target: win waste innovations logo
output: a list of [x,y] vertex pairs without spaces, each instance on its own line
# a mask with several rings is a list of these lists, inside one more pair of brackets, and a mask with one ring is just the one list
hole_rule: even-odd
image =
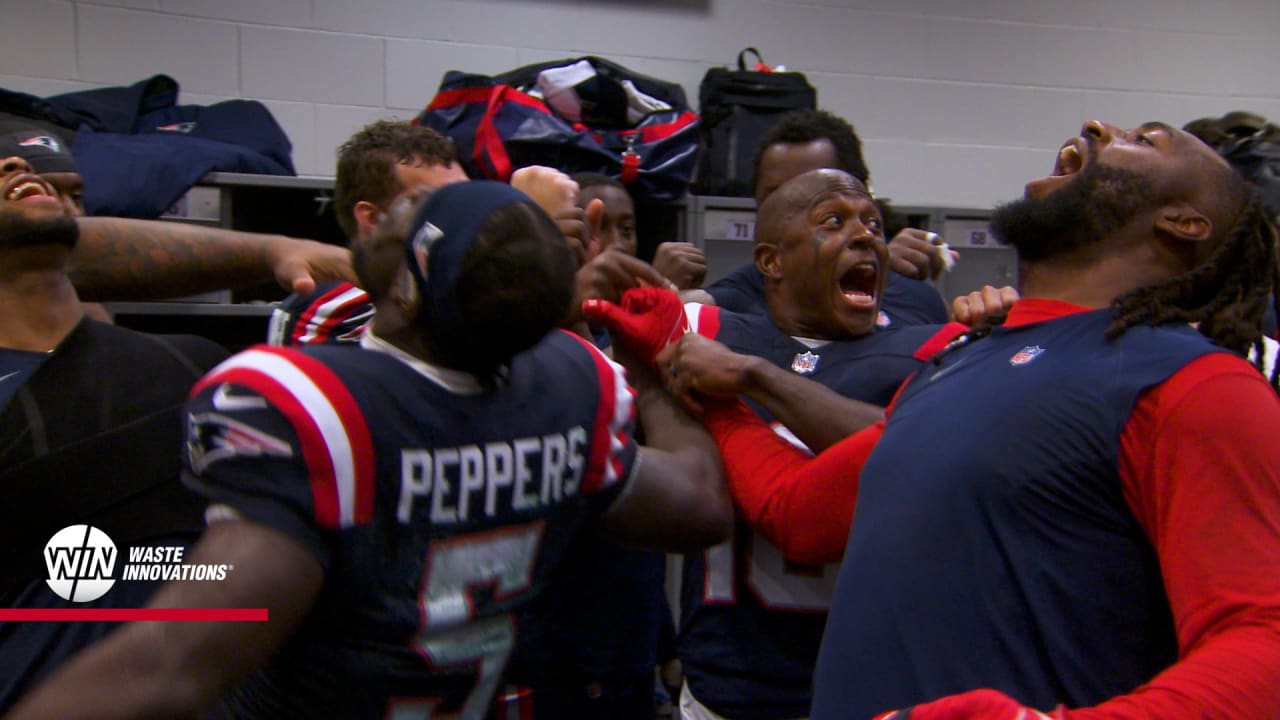
[[129,557],[117,578],[115,568],[120,554],[114,542],[104,531],[89,525],[71,525],[55,533],[45,546],[44,555],[49,577],[47,584],[59,597],[72,602],[89,602],[104,596],[118,579],[125,581],[162,581],[175,580],[220,581],[225,579],[232,566],[224,564],[188,564],[183,561],[184,550],[183,546],[137,546],[129,548]]
[[45,546],[44,555],[49,575],[47,583],[52,591],[60,597],[71,602],[89,602],[104,596],[115,583],[114,572],[118,551],[114,543],[106,533],[90,525],[73,525],[64,528],[53,535]]
[[[65,601],[78,604],[89,603],[104,597],[118,582],[146,582],[152,584],[171,581],[202,583],[224,581],[235,568],[231,564],[184,563],[184,547],[179,545],[135,546],[128,548],[127,562],[110,536],[101,529],[85,524],[64,527],[49,539],[43,553],[48,573],[47,584],[50,590]],[[186,597],[194,597],[191,607],[120,607],[112,605],[71,607],[0,607],[0,622],[128,622],[132,621],[187,622],[266,622],[269,618],[268,608],[223,608],[202,606],[199,595],[188,592]]]

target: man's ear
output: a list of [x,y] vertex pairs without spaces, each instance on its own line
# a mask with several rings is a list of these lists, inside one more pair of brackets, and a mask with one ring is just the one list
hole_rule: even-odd
[[1209,217],[1188,203],[1180,202],[1165,205],[1158,209],[1154,223],[1156,231],[1185,242],[1204,242],[1213,235],[1213,223]]
[[778,246],[770,243],[756,243],[753,250],[755,263],[759,271],[767,278],[778,280],[782,278],[781,257]]
[[385,215],[382,209],[371,202],[362,200],[355,203],[353,207],[352,212],[354,218],[358,229],[367,235],[371,233],[381,221]]
[[392,301],[406,319],[411,319],[416,316],[421,308],[422,299],[418,290],[417,282],[407,267],[401,266],[397,271],[394,281],[390,290],[390,297]]

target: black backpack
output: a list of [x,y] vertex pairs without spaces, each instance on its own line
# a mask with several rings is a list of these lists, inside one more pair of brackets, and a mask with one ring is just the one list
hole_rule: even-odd
[[[738,54],[737,71],[719,67],[709,69],[700,84],[699,97],[702,122],[702,145],[691,191],[700,195],[752,196],[753,162],[759,141],[782,114],[792,110],[816,108],[816,91],[801,72],[771,72],[755,48],[747,48]],[[747,70],[745,62],[746,53],[753,53],[757,60],[755,69]]]

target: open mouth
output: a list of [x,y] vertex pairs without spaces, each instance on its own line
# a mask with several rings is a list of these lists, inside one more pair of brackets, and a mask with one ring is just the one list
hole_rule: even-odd
[[851,267],[842,274],[839,280],[839,288],[841,294],[849,304],[859,308],[874,308],[879,277],[879,270],[877,264],[873,262],[859,262]]
[[1060,177],[1072,175],[1082,170],[1086,161],[1078,143],[1079,138],[1075,138],[1070,141],[1059,150],[1052,175]]
[[1026,196],[1033,198],[1041,198],[1049,194],[1065,183],[1073,176],[1084,168],[1087,162],[1087,153],[1088,149],[1085,138],[1077,137],[1071,139],[1061,147],[1056,157],[1052,174],[1046,177],[1030,181],[1026,186]]
[[28,176],[18,178],[5,188],[3,196],[5,200],[12,202],[19,202],[33,198],[49,198],[56,199],[56,195],[46,183],[36,177],[28,175]]

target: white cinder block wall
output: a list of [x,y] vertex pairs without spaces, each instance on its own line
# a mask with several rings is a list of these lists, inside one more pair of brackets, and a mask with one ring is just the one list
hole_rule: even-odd
[[0,87],[43,96],[92,87],[131,84],[158,72],[172,75],[182,86],[181,102],[202,104],[235,97],[260,99],[269,106],[294,143],[295,162],[301,174],[331,176],[335,146],[362,124],[380,117],[411,118],[428,102],[446,69],[493,73],[531,62],[587,54],[599,54],[645,73],[680,82],[696,104],[698,82],[707,67],[730,63],[747,44],[760,47],[769,62],[805,72],[819,91],[819,105],[850,118],[863,137],[876,191],[900,203],[984,207],[1019,195],[1025,180],[1048,173],[1057,146],[1091,116],[1128,126],[1155,118],[1179,125],[1193,118],[1244,108],[1280,120],[1280,0],[815,0],[0,0],[5,41],[0,44]]

